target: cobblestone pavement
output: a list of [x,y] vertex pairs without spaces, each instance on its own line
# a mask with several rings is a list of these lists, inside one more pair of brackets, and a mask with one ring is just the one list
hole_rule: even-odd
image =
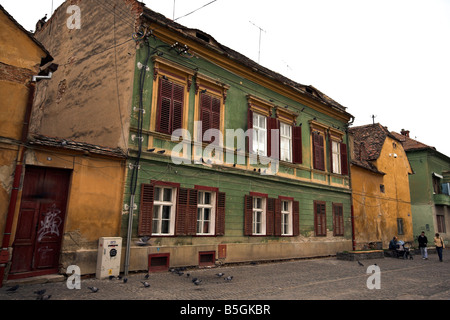
[[[146,281],[151,285],[147,289],[143,284],[145,273],[130,273],[126,283],[121,280],[86,278],[82,279],[80,289],[68,289],[65,279],[61,281],[45,283],[21,284],[15,292],[6,291],[15,283],[7,282],[0,290],[0,300],[36,300],[37,295],[35,291],[45,289],[45,295],[51,295],[50,300],[195,300],[199,301],[214,300],[374,300],[450,300],[450,252],[444,249],[444,261],[440,263],[436,255],[430,255],[428,260],[423,260],[417,255],[413,261],[386,257],[380,259],[362,260],[363,267],[356,261],[348,261],[338,260],[334,257],[265,263],[234,265],[211,268],[191,268],[183,271],[182,276],[172,272],[151,273]],[[380,288],[369,289],[367,284],[377,284],[373,278],[377,273],[368,272],[368,267],[376,265],[379,269]],[[203,281],[197,286],[192,281],[194,277]],[[88,287],[99,287],[98,292],[92,293]],[[234,276],[230,282],[223,279],[227,276]],[[220,272],[225,273],[222,277],[216,276]]]

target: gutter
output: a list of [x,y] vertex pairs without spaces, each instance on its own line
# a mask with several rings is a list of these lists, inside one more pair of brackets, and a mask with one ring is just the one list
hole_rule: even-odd
[[[349,138],[349,132],[348,127],[347,125],[346,132],[346,142],[348,151],[347,160],[349,179],[350,194],[351,206],[351,214],[352,246],[352,247],[353,252],[356,248],[355,230],[354,219],[353,198],[352,184],[351,171],[351,158],[352,156],[349,151],[350,151]],[[352,125],[355,119],[354,115],[353,117],[352,115],[349,125]]]

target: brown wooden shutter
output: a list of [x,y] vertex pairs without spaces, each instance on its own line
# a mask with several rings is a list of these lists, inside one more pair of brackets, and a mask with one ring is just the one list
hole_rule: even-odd
[[348,175],[348,160],[347,149],[347,145],[342,143],[340,145],[341,169],[341,174],[344,175]]
[[176,206],[177,210],[176,211],[176,217],[175,222],[176,220],[175,229],[175,235],[187,235],[188,215],[188,205],[189,199],[188,195],[189,193],[189,189],[183,188],[179,188],[178,191],[178,200]]
[[315,222],[315,230],[316,236],[326,236],[326,210],[325,203],[320,201],[316,201],[314,202]]
[[186,235],[196,235],[197,213],[197,198],[198,194],[196,189],[178,188],[178,194],[177,209],[176,216],[175,235],[179,236]]
[[216,216],[216,227],[215,225],[216,232],[216,236],[223,236],[225,233],[225,204],[226,196],[224,192],[218,192],[217,195]]
[[324,140],[323,136],[318,133],[314,132],[312,133],[313,137],[313,145],[314,169],[325,171],[324,164]]
[[139,217],[138,234],[140,236],[151,236],[152,232],[153,207],[154,195],[154,189],[153,185],[147,184],[142,184],[141,187],[140,211]]
[[211,127],[215,129],[220,130],[221,107],[221,100],[215,97],[212,97],[211,102],[212,119],[211,123]]
[[177,129],[179,129],[183,127],[183,119],[184,97],[184,87],[180,85],[176,84],[173,84],[173,92],[172,99],[173,103],[172,110],[172,119],[173,117],[172,125],[171,129],[169,133],[171,134]]
[[244,235],[248,236],[252,235],[252,231],[253,221],[252,222],[253,216],[253,197],[249,195],[245,195],[244,200]]
[[302,127],[300,126],[293,126],[293,142],[292,140],[293,146],[293,163],[300,164],[302,163]]
[[331,135],[330,135],[328,140],[329,144],[329,156],[330,170],[329,172],[333,173],[333,147]]
[[[252,129],[253,129],[253,112],[249,107],[247,114],[247,130]],[[253,153],[253,147],[252,149],[253,141],[253,135],[251,132],[253,131],[247,131],[249,132],[247,145],[247,149],[248,153]]]
[[333,204],[333,232],[334,236],[343,236],[344,234],[344,229],[343,212],[343,208],[342,204]]
[[[200,119],[202,123],[202,135],[201,140],[204,141],[204,134],[207,130],[211,128],[211,96],[201,92],[200,97]],[[211,142],[206,140],[205,140],[205,142]]]
[[278,134],[278,139],[277,144],[272,145],[272,129],[277,130],[278,128],[278,131],[280,126],[279,124],[279,120],[276,118],[267,118],[267,155],[268,157],[272,157],[275,155],[275,151],[273,156],[272,154],[272,150],[276,150],[273,148],[278,148],[278,159],[279,159],[281,155],[280,150],[281,146],[280,145],[280,131]]
[[274,201],[274,235],[277,236],[281,236],[282,232],[282,228],[281,209],[281,200],[279,199],[273,199]]
[[158,114],[156,126],[157,131],[162,133],[171,134],[172,122],[172,83],[169,81],[161,78],[159,82],[159,89],[158,110]]
[[266,236],[270,236],[274,235],[274,228],[275,208],[275,199],[273,198],[269,198],[265,200],[267,201],[266,209]]
[[298,236],[300,232],[299,231],[299,201],[293,201],[293,222],[292,220],[293,225],[292,228],[293,232],[293,236]]

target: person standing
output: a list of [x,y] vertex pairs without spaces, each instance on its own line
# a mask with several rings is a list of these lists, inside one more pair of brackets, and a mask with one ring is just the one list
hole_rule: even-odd
[[418,240],[420,251],[421,251],[422,259],[426,260],[428,259],[427,252],[427,243],[428,241],[424,231],[422,231],[422,233],[418,236]]
[[435,235],[434,242],[436,249],[437,252],[439,257],[439,259],[442,263],[443,259],[442,254],[443,248],[445,248],[444,242],[442,238],[443,237],[440,237],[439,233],[436,233]]

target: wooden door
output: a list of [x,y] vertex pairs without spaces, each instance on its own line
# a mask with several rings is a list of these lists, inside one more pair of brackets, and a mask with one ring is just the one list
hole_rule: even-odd
[[39,167],[27,167],[24,180],[21,204],[15,238],[13,245],[13,254],[10,274],[27,272],[36,273],[46,273],[57,272],[66,212],[67,198],[70,179],[70,171],[68,170]]

